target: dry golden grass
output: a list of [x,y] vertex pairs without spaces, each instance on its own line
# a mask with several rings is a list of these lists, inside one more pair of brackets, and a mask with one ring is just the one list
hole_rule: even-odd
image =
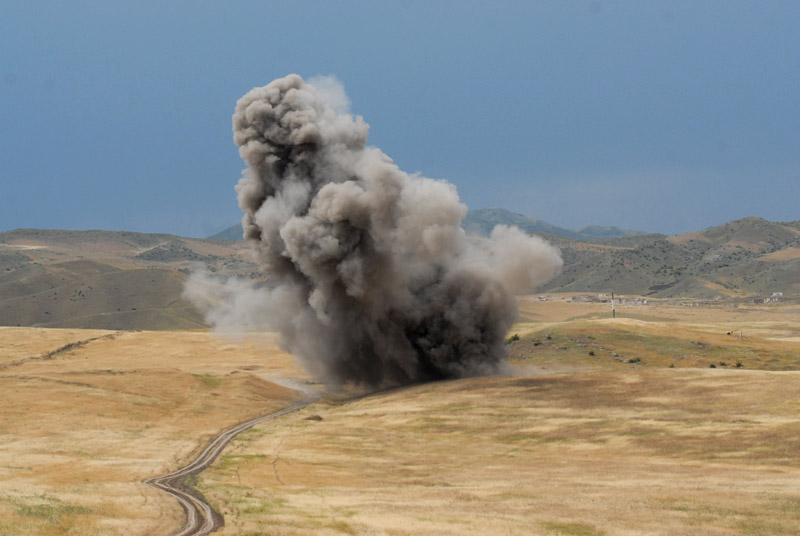
[[113,331],[97,330],[64,329],[52,330],[32,330],[28,328],[0,327],[0,342],[2,350],[0,352],[0,366],[11,361],[33,357],[45,357],[47,353],[69,344],[114,333]]
[[322,535],[328,534],[447,535],[522,534],[646,534],[651,535],[794,534],[800,532],[800,377],[793,373],[662,369],[496,378],[478,378],[408,388],[338,405],[318,406],[245,434],[201,480],[201,490],[223,511],[227,521],[221,535]]
[[[800,534],[800,372],[771,372],[800,364],[800,333],[795,312],[789,306],[619,307],[617,319],[609,319],[609,305],[538,301],[522,299],[521,339],[510,346],[519,376],[469,379],[400,389],[349,401],[341,395],[244,433],[200,479],[201,490],[227,518],[221,535],[412,534],[673,535]],[[247,418],[282,406],[299,394],[266,381],[275,377],[306,378],[269,335],[239,344],[203,333],[125,332],[0,328],[0,535],[167,535],[181,524],[183,513],[169,497],[140,483],[144,479],[180,467],[216,432]],[[745,366],[736,369],[727,356],[739,356]]]
[[661,367],[737,367],[765,370],[800,370],[800,328],[796,304],[736,305],[730,303],[685,305],[653,302],[646,306],[618,305],[616,318],[611,318],[610,304],[590,303],[571,303],[562,299],[544,303],[527,296],[520,301],[523,320],[514,329],[523,338],[511,346],[512,358],[533,369],[560,370],[578,370],[629,367],[631,359],[638,365]]
[[761,260],[773,262],[781,262],[788,261],[800,258],[800,248],[793,247],[789,247],[760,257]]
[[[618,319],[609,319],[609,304],[539,302],[529,297],[522,302],[522,322],[514,329],[524,336],[511,347],[528,345],[532,355],[512,360],[526,376],[470,379],[408,388],[340,404],[329,402],[248,432],[201,479],[201,490],[223,511],[227,523],[221,534],[240,535],[385,534],[389,535],[534,534],[596,535],[601,534],[792,534],[800,531],[800,373],[750,370],[798,364],[800,345],[788,336],[797,331],[796,314],[789,310],[667,306],[618,308]],[[708,368],[713,359],[735,348],[747,352],[747,368]],[[677,360],[671,355],[676,346],[696,353]],[[736,326],[747,333],[742,339],[726,333]],[[588,350],[601,342],[604,349],[589,357]]]
[[[172,470],[186,463],[194,452],[219,430],[251,417],[282,407],[298,393],[265,380],[274,376],[301,376],[289,357],[276,349],[271,338],[241,344],[220,339],[204,333],[112,332],[23,328],[0,328],[0,364],[18,362],[0,370],[0,529],[0,534],[27,535],[71,534],[90,535],[132,535],[167,534],[181,525],[184,514],[175,501],[140,481]],[[88,343],[59,351],[47,359],[20,360],[28,356],[39,357],[73,342],[90,339]]]
[[[722,300],[718,302],[704,302],[696,300],[666,300],[650,299],[646,306],[620,304],[618,295],[616,305],[618,318],[646,318],[671,323],[683,323],[689,325],[704,323],[747,326],[754,323],[773,322],[796,324],[799,310],[797,302],[790,302],[759,305]],[[539,301],[536,296],[523,296],[519,299],[520,311],[523,319],[529,318],[538,322],[550,323],[585,318],[611,318],[610,303],[576,302],[568,301],[576,294],[547,294],[554,297],[552,301]]]

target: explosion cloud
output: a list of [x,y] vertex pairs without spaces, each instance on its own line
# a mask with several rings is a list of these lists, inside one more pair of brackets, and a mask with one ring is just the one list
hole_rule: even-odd
[[473,244],[460,227],[467,210],[451,183],[405,174],[379,149],[366,146],[368,124],[347,112],[348,100],[335,78],[304,81],[299,75],[290,75],[248,93],[238,101],[233,118],[234,140],[247,167],[236,188],[243,213],[244,238],[253,244],[259,264],[272,283],[270,288],[257,289],[242,282],[228,281],[211,297],[202,277],[192,279],[187,293],[208,310],[208,319],[220,329],[265,326],[280,333],[282,343],[311,374],[330,385],[352,383],[379,386],[495,373],[504,369],[505,338],[518,313],[514,293],[529,289],[557,273],[562,263],[558,251],[540,239],[526,235],[518,229],[498,226],[489,241]]

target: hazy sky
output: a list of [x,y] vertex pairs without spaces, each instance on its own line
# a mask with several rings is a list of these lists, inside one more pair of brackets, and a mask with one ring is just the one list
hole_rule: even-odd
[[370,144],[380,147],[404,170],[451,181],[469,208],[498,206],[569,228],[598,223],[668,233],[697,230],[749,215],[780,221],[800,219],[800,2],[760,0],[674,1],[369,1],[158,1],[0,1],[0,231],[23,227],[127,230],[205,236],[240,220],[233,188],[244,166],[232,141],[231,118],[236,100],[250,89],[292,72],[307,77],[334,74],[344,83],[354,110],[371,125]]

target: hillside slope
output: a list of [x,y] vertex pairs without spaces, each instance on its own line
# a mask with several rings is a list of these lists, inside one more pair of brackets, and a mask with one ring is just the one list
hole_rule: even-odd
[[21,326],[159,330],[194,329],[206,327],[200,312],[181,296],[185,281],[193,268],[199,265],[212,272],[256,278],[260,276],[244,242],[227,242],[184,238],[171,235],[100,231],[75,231],[24,229],[0,233],[0,325]]
[[[149,330],[193,329],[206,327],[201,313],[182,297],[184,283],[193,267],[202,267],[214,273],[257,279],[264,277],[252,261],[249,246],[242,240],[189,239],[171,235],[97,231],[26,230],[0,232],[0,325]],[[560,249],[565,262],[563,273],[539,288],[537,292],[611,292],[667,298],[680,297],[713,298],[719,296],[770,296],[774,293],[800,294],[800,222],[773,223],[759,218],[746,218],[702,231],[672,236],[653,234],[582,240],[546,233],[538,233]]]
[[800,293],[800,230],[796,222],[776,223],[751,216],[703,231],[672,236],[650,235],[585,243],[563,239],[554,242],[561,248],[566,262],[562,274],[539,288],[540,292],[612,291],[628,294],[648,295],[658,297],[696,297],[707,298],[723,295],[770,294],[774,292]]
[[222,240],[243,240],[243,229],[241,223],[237,223],[213,235],[208,237],[209,239]]

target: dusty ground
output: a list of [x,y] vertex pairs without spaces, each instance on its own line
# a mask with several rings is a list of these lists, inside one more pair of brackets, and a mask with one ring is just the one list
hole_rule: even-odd
[[[793,331],[800,335],[800,327],[797,322],[800,311],[800,303],[793,301],[758,305],[735,300],[712,302],[693,300],[648,300],[648,306],[622,304],[617,298],[616,313],[618,318],[629,318],[663,322],[670,324],[700,325],[707,324],[738,330],[761,324],[790,326]],[[572,302],[568,299],[577,294],[554,294],[552,301],[539,301],[536,296],[524,296],[519,299],[521,317],[520,326],[525,326],[527,322],[537,324],[589,319],[610,318],[612,314],[610,303]]]
[[[204,494],[226,515],[225,535],[300,534],[624,534],[800,534],[800,371],[800,325],[793,307],[657,306],[618,308],[617,319],[609,319],[609,305],[522,299],[523,318],[514,330],[521,338],[509,346],[517,376],[461,380],[400,389],[356,400],[339,395],[290,416],[258,426],[237,439],[199,483]],[[0,535],[167,535],[182,523],[182,510],[167,497],[139,482],[179,467],[213,434],[231,424],[284,405],[296,393],[266,381],[280,377],[305,378],[268,335],[241,344],[202,333],[126,332],[0,328]]]
[[320,534],[453,535],[484,534],[657,535],[798,534],[800,523],[800,374],[756,371],[659,369],[461,380],[405,389],[340,405],[313,407],[273,425],[260,427],[238,440],[214,468],[201,476],[201,489],[223,512],[228,522],[221,534],[315,535]]
[[[523,376],[472,379],[407,388],[347,403],[320,404],[279,422],[247,432],[201,480],[201,490],[222,510],[228,521],[222,535],[314,535],[318,534],[457,535],[467,534],[666,535],[798,534],[800,526],[800,372],[760,370],[800,366],[797,313],[786,308],[755,308],[744,312],[736,308],[663,306],[619,309],[617,319],[608,319],[609,305],[523,300],[523,321],[515,329],[523,335],[512,346],[513,363]],[[736,350],[747,365],[740,367],[726,357]],[[726,333],[733,328],[746,331],[742,339]]]
[[610,305],[597,303],[572,303],[559,298],[550,302],[541,302],[532,297],[520,299],[521,321],[513,330],[521,338],[510,346],[512,360],[527,371],[541,371],[592,370],[630,368],[631,363],[637,366],[686,368],[711,367],[787,371],[800,370],[800,308],[796,303],[758,305],[723,303],[715,303],[698,306],[653,302],[646,306],[618,305],[616,318],[612,318]]
[[[190,454],[218,431],[237,422],[285,405],[287,400],[296,398],[296,392],[265,381],[275,376],[299,376],[290,358],[275,348],[272,339],[244,344],[218,339],[206,333],[113,332],[0,327],[0,534],[7,535],[146,535],[169,534],[183,523],[183,513],[178,504],[140,481],[175,469],[190,459]],[[76,341],[87,341],[85,345],[65,346]]]

